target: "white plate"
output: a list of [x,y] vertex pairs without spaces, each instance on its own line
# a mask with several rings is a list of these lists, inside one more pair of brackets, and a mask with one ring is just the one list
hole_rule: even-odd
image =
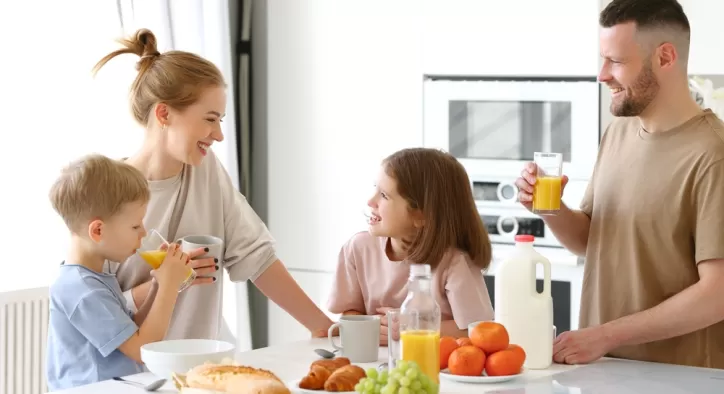
[[[299,384],[301,380],[300,378],[300,380],[296,380],[290,383],[289,382],[289,387],[292,391],[292,392],[308,394],[313,394],[332,393],[324,390],[312,390],[299,388]],[[356,394],[356,392],[354,391],[350,391],[346,392],[336,392],[333,394]]]
[[440,377],[448,380],[465,383],[497,383],[509,381],[521,376],[524,372],[522,368],[520,373],[515,375],[499,376],[489,376],[485,375],[481,376],[470,376],[454,375],[449,373],[448,369],[440,370]]

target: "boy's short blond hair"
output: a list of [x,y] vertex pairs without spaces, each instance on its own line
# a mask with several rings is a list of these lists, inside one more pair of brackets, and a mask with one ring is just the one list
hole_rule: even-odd
[[62,218],[71,231],[78,231],[83,222],[96,219],[107,220],[121,210],[125,204],[136,202],[148,202],[150,195],[148,182],[140,171],[122,161],[114,160],[99,154],[91,154],[73,162],[62,170],[61,174],[51,188],[49,195],[52,206]]

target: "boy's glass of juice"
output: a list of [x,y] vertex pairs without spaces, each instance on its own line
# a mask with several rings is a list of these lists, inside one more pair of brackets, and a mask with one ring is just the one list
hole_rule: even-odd
[[[162,235],[155,230],[150,230],[146,237],[142,241],[141,246],[137,252],[142,259],[154,269],[158,269],[162,264],[167,254],[167,251],[162,249],[162,245],[169,245],[169,244]],[[189,275],[185,281],[180,285],[179,292],[181,292],[190,286],[196,277],[195,271],[189,267]]]
[[562,190],[562,153],[550,153],[534,152],[534,161],[537,167],[536,182],[534,186],[533,205],[533,213],[540,215],[555,215],[560,211]]

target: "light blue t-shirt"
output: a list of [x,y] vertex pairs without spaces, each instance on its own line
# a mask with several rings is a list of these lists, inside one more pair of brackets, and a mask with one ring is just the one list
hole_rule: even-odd
[[109,379],[116,376],[124,376],[142,372],[141,366],[118,350],[119,346],[129,339],[138,329],[126,304],[116,277],[112,274],[97,273],[81,265],[63,264],[56,280],[50,287],[50,308],[46,365],[48,390],[54,391],[88,384]]

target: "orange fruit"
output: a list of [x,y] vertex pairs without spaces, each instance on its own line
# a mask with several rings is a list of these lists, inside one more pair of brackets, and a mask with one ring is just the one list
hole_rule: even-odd
[[455,338],[446,336],[440,337],[440,369],[444,369],[448,367],[448,361],[453,351],[459,347],[459,346]]
[[448,362],[448,369],[450,373],[454,375],[471,376],[481,376],[485,367],[486,359],[485,353],[480,349],[474,346],[468,345],[466,346],[462,346],[454,350],[450,356]]
[[483,350],[488,355],[508,348],[509,344],[509,334],[502,324],[494,322],[481,322],[473,328],[469,335],[473,345]]
[[456,341],[459,346],[461,346],[472,345],[472,344],[471,340],[467,337],[461,337],[456,340]]
[[517,354],[520,358],[521,360],[520,362],[522,366],[526,358],[526,354],[523,348],[518,345],[514,344],[510,344],[507,350],[510,350]]
[[487,356],[485,364],[485,370],[488,376],[505,376],[514,375],[520,373],[523,363],[518,352],[511,349],[501,350]]

